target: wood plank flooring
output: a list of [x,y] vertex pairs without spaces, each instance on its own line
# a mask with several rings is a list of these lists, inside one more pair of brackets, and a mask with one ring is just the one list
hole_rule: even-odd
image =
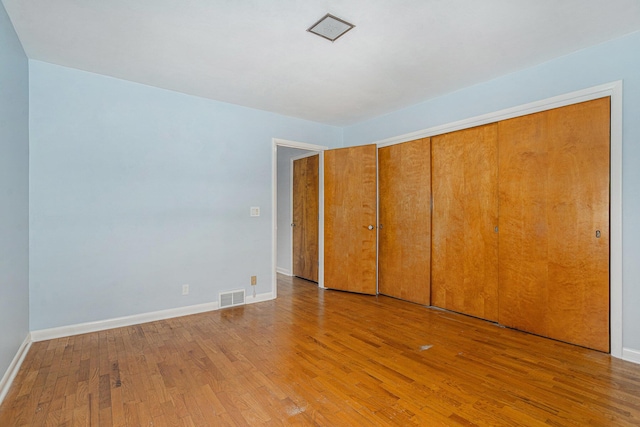
[[409,425],[432,426],[636,426],[640,425],[640,366],[609,357],[609,355],[500,327],[481,320],[388,298],[319,290],[312,282],[280,276],[277,301],[268,302],[43,342],[34,343],[0,411],[0,426],[281,426],[285,425],[352,426]]

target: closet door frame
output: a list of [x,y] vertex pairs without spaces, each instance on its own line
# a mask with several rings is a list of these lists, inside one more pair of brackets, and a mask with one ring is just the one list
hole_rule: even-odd
[[610,353],[613,357],[633,359],[631,354],[625,355],[623,349],[623,314],[622,251],[622,102],[623,84],[621,80],[612,82],[498,111],[386,139],[375,142],[378,148],[422,138],[430,137],[526,115],[609,96],[611,100],[611,112],[610,123],[611,127],[610,148],[610,273],[609,279],[610,287]]

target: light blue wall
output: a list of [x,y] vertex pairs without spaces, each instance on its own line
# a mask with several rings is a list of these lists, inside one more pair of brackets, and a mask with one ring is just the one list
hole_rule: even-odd
[[[272,137],[330,146],[342,146],[342,129],[209,100],[36,61],[30,61],[31,116],[30,233],[30,314],[32,330],[68,325],[215,301],[220,291],[244,288],[251,293],[250,275],[258,275],[257,294],[271,292],[272,244]],[[249,216],[250,206],[260,206],[262,215],[256,219]],[[181,296],[181,284],[190,284],[190,296]]]
[[623,298],[623,345],[627,348],[639,350],[640,345],[640,124],[640,31],[623,38],[583,50],[544,64],[444,96],[343,129],[345,146],[363,144],[495,111],[618,80],[623,80]]
[[28,264],[29,260],[28,235],[28,176],[29,172],[28,95],[28,61],[2,4],[0,2],[0,379],[2,378],[20,346],[28,335],[29,329],[29,301]]

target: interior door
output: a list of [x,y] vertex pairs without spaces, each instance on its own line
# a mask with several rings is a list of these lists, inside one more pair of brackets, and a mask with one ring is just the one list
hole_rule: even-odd
[[324,222],[325,226],[324,251],[324,287],[372,295],[377,293],[376,278],[376,207],[377,203],[376,190],[376,147],[374,144],[324,151]]
[[380,148],[378,152],[379,219],[379,228],[378,285],[379,293],[424,305],[430,305],[430,274],[431,206],[430,139],[426,138]]
[[432,137],[432,190],[433,194],[432,243],[432,305],[454,311],[493,321],[498,320],[498,236],[496,228],[498,224],[498,182],[497,123],[468,129]]
[[319,156],[318,154],[293,161],[293,180],[292,203],[293,209],[292,224],[293,246],[292,250],[293,258],[293,275],[314,282],[318,282],[318,265],[319,187]]
[[610,104],[609,97],[499,122],[499,198],[500,208],[499,263],[500,294],[499,299],[499,321],[508,326],[603,351],[609,351],[609,184]]

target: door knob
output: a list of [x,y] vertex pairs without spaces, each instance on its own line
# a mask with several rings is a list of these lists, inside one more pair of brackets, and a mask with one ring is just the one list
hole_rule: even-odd
[[374,226],[373,225],[369,225],[368,228],[369,230],[373,230],[374,228]]

